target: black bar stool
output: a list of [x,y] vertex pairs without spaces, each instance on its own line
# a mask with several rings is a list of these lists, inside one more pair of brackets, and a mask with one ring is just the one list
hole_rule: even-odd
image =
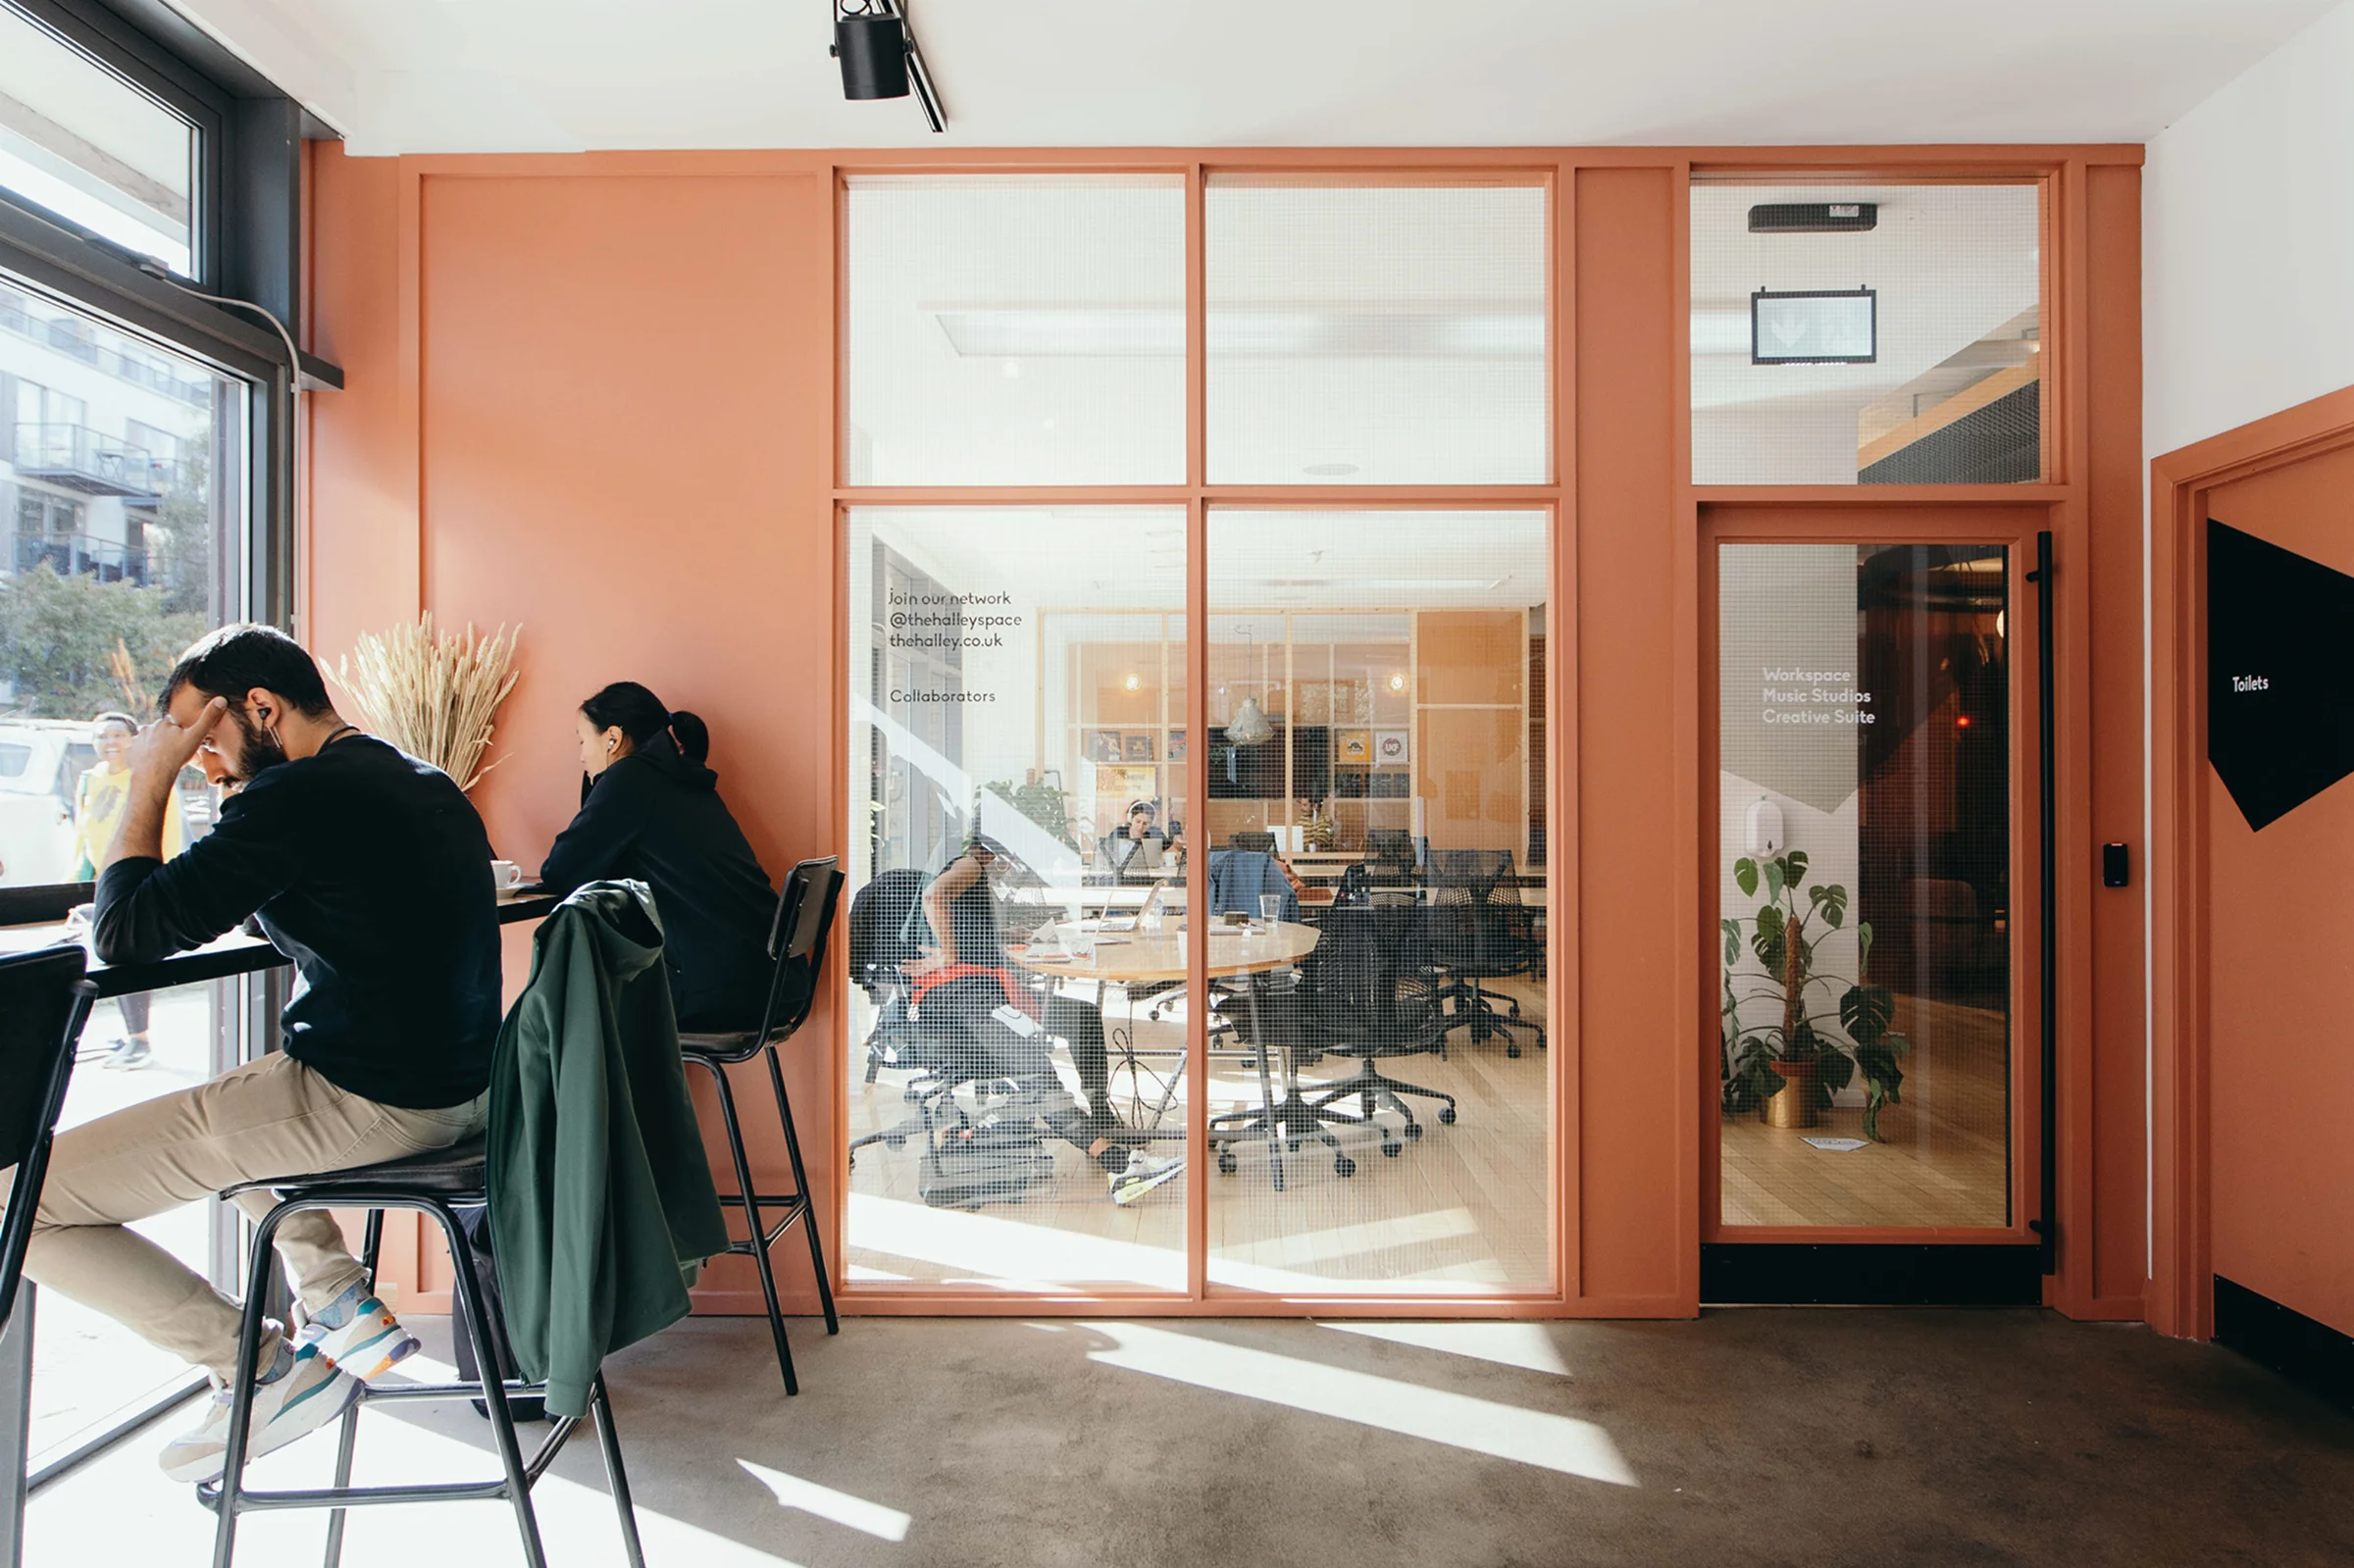
[[[579,1418],[560,1417],[529,1461],[523,1457],[508,1401],[516,1396],[544,1395],[545,1385],[509,1380],[501,1385],[507,1397],[489,1397],[501,1364],[469,1243],[455,1209],[486,1204],[484,1140],[479,1137],[445,1150],[329,1174],[277,1178],[231,1187],[222,1196],[257,1189],[275,1189],[280,1200],[255,1230],[222,1480],[197,1487],[199,1499],[218,1513],[214,1568],[231,1568],[236,1523],[242,1513],[326,1507],[331,1513],[324,1562],[330,1568],[339,1564],[345,1509],[351,1505],[505,1499],[513,1508],[527,1565],[545,1568],[546,1559],[531,1492],[579,1425]],[[448,1241],[460,1312],[453,1315],[471,1341],[481,1379],[447,1384],[372,1384],[343,1414],[332,1488],[259,1492],[244,1486],[254,1379],[267,1293],[276,1262],[274,1236],[287,1215],[319,1207],[368,1210],[362,1261],[374,1280],[381,1248],[383,1212],[393,1208],[431,1215]],[[496,1480],[404,1486],[350,1486],[360,1411],[367,1405],[389,1400],[428,1402],[459,1400],[478,1401],[490,1423],[502,1472]],[[589,1404],[631,1568],[644,1568],[625,1465],[602,1374],[590,1386]]]
[[84,977],[88,955],[76,944],[0,959],[0,1168],[14,1167],[4,1223],[0,1223],[0,1334],[4,1334],[11,1319],[48,1164],[54,1130],[70,1080],[77,1042],[96,990]]
[[[839,1333],[839,1318],[811,1204],[810,1189],[776,1047],[793,1035],[809,1016],[823,972],[824,954],[844,880],[834,856],[802,861],[788,875],[766,944],[775,966],[759,1029],[738,1034],[681,1034],[683,1061],[703,1067],[713,1078],[737,1182],[737,1193],[719,1195],[721,1205],[745,1212],[747,1236],[728,1250],[753,1258],[762,1291],[787,1395],[798,1393],[769,1250],[797,1221],[806,1238],[829,1335]],[[789,1155],[793,1190],[784,1194],[756,1193],[727,1067],[763,1055]],[[773,1227],[763,1217],[763,1208],[782,1212]]]

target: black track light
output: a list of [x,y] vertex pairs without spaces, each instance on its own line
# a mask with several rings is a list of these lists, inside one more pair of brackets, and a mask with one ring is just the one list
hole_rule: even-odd
[[892,0],[838,0],[835,13],[835,42],[829,52],[840,61],[844,98],[854,101],[908,97],[911,86],[921,102],[928,124],[935,132],[945,131],[943,117],[902,3]]

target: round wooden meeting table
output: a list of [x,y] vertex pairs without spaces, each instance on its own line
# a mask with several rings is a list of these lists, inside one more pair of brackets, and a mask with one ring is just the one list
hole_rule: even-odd
[[[1064,979],[1125,986],[1184,982],[1188,977],[1187,933],[1167,929],[1157,932],[1088,933],[1095,944],[1089,956],[1050,956],[1058,949],[1051,946],[1043,952],[1035,942],[1016,956],[1024,970]],[[1291,967],[1314,949],[1321,935],[1316,927],[1295,922],[1276,922],[1261,930],[1211,922],[1205,969],[1209,978],[1256,976]],[[1291,1126],[1303,1113],[1291,1050],[1282,1049],[1284,1085],[1280,1100],[1270,1073],[1268,1041],[1261,1024],[1258,983],[1245,988],[1262,1096],[1261,1108],[1254,1118],[1267,1138],[1275,1189],[1283,1189],[1282,1149]]]

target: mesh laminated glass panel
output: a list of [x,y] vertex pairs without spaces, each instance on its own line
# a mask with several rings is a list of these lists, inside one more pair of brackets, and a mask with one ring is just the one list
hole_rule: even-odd
[[978,1283],[1049,1291],[1075,1287],[1181,1290],[1186,1287],[1185,1127],[1181,857],[1194,829],[1185,794],[1185,514],[1181,508],[853,508],[846,520],[850,620],[848,943],[854,985],[847,1081],[852,1162],[844,1262],[852,1282]]
[[2005,1227],[2011,1222],[2013,841],[2006,550],[1990,545],[1722,544],[1718,547],[1721,1219],[1726,1226]]
[[1704,484],[2029,483],[2043,478],[2041,191],[2037,184],[1790,185],[1703,180],[1691,187],[1691,414],[1693,480]]
[[139,253],[156,257],[183,276],[191,272],[192,181],[197,137],[189,123],[43,27],[0,4],[0,186]]
[[847,252],[845,479],[852,484],[919,485],[1181,483],[1185,479],[1185,202],[1181,177],[1141,176],[851,176],[844,200]]
[[1534,798],[1541,785],[1547,518],[1540,512],[1215,510],[1208,517],[1207,834],[1212,908],[1205,913],[1212,990],[1202,999],[1210,1036],[1209,1283],[1217,1291],[1472,1295],[1545,1290],[1551,1283],[1552,1056],[1547,1048],[1546,863]]
[[1541,483],[1549,478],[1548,190],[1536,183],[1353,182],[1248,176],[1211,176],[1205,192],[1207,478],[1216,483]]

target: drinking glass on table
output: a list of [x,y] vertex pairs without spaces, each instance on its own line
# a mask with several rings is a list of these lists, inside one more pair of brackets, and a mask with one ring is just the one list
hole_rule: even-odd
[[1261,931],[1272,931],[1280,921],[1283,901],[1283,894],[1263,893],[1258,896]]

